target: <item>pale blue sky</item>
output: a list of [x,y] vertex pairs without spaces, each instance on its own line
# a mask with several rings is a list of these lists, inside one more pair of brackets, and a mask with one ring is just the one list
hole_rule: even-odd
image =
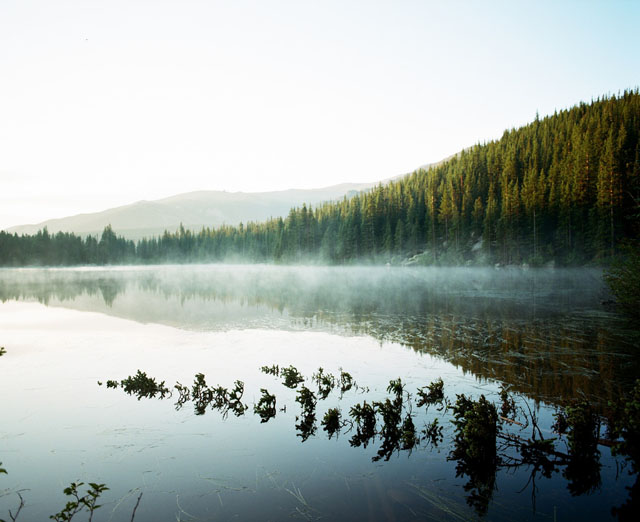
[[470,2],[388,1],[134,1],[0,1],[0,228],[195,190],[257,191],[317,187],[348,181],[375,181],[408,172],[420,165],[439,160],[477,142],[498,138],[504,129],[520,125],[573,104],[640,85],[640,1]]

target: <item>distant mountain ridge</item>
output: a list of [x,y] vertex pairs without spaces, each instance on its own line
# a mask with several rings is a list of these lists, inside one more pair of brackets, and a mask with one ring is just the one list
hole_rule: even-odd
[[70,232],[82,236],[99,235],[109,223],[117,233],[128,239],[136,240],[146,237],[161,235],[165,230],[173,232],[182,224],[186,229],[199,230],[203,227],[215,227],[225,224],[237,226],[240,222],[263,221],[271,217],[286,216],[291,208],[305,204],[311,205],[352,196],[364,190],[371,189],[380,182],[374,183],[346,183],[315,189],[292,189],[280,191],[247,193],[243,192],[209,191],[200,191],[185,193],[157,200],[149,201],[144,200],[94,213],[87,213],[61,218],[48,220],[40,223],[20,225],[8,228],[7,232],[31,235],[47,226],[49,233]]

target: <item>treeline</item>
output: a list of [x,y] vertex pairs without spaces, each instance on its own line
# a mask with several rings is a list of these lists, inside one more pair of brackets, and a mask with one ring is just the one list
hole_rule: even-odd
[[59,232],[54,235],[50,234],[46,228],[31,236],[25,235],[20,236],[0,231],[0,266],[26,266],[33,265],[56,266],[81,265],[97,265],[131,263],[137,260],[136,246],[134,242],[116,235],[110,226],[106,226],[99,240],[92,236],[88,236],[84,239],[72,233]]
[[291,210],[286,218],[275,218],[265,222],[192,231],[183,229],[134,243],[119,237],[107,226],[100,239],[59,233],[51,237],[45,230],[31,237],[0,233],[0,265],[44,264],[48,265],[211,261],[294,262],[315,259],[336,264],[359,261],[398,262],[416,256],[414,261],[432,264],[554,262],[571,265],[602,261],[615,255],[619,240],[639,237],[640,209],[640,92],[636,89],[574,107],[534,121],[523,128],[506,131],[501,139],[469,148],[436,167],[418,170],[399,180],[344,200],[312,208],[305,205]]

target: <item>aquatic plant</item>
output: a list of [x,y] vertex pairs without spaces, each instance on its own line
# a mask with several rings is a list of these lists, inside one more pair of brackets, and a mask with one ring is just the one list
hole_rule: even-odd
[[441,378],[438,378],[437,380],[424,387],[418,388],[417,393],[419,399],[416,405],[419,407],[427,406],[427,409],[430,405],[439,404],[443,405],[444,397],[444,384]]
[[437,416],[434,420],[427,424],[425,426],[422,432],[424,439],[430,444],[435,447],[437,447],[439,443],[443,441],[443,426],[439,424]]
[[239,416],[243,415],[246,410],[248,406],[242,403],[242,399],[244,392],[244,382],[236,380],[234,384],[234,388],[226,395],[226,403],[222,408],[226,407],[226,411],[232,411],[234,415]]
[[397,398],[401,399],[404,392],[404,386],[400,378],[395,380],[391,380],[387,388],[387,392],[391,394],[395,394]]
[[338,434],[342,426],[341,421],[341,412],[339,408],[330,408],[325,414],[321,423],[323,427],[324,431],[326,431],[330,440],[334,434]]
[[109,489],[105,484],[89,483],[87,491],[84,495],[80,496],[78,489],[85,484],[82,482],[73,482],[66,488],[63,491],[65,495],[72,498],[66,504],[64,508],[58,513],[49,517],[51,519],[57,522],[67,522],[72,520],[75,515],[85,510],[89,513],[88,521],[91,521],[95,510],[102,506],[96,503],[103,492]]
[[303,412],[312,412],[315,408],[317,401],[315,394],[309,389],[305,386],[302,386],[298,392],[295,401],[301,405]]
[[340,376],[338,380],[338,384],[340,388],[341,396],[348,391],[356,385],[352,377],[349,373],[344,371],[340,367]]
[[[233,388],[230,392],[227,388],[221,386],[209,387],[206,382],[204,374],[199,373],[195,375],[194,383],[191,390],[191,399],[194,403],[194,410],[197,415],[203,415],[209,406],[222,412],[225,418],[231,410],[236,416],[240,416],[244,414],[248,406],[242,403],[242,398],[244,391],[244,382],[237,380]],[[178,383],[179,387],[176,386],[180,394],[179,403],[186,400],[185,388]]]
[[178,398],[175,404],[175,409],[180,410],[187,402],[191,400],[190,389],[186,386],[185,386],[178,382],[175,383],[174,388],[178,394]]
[[570,455],[569,461],[562,474],[568,481],[568,488],[572,495],[580,495],[594,491],[601,485],[600,466],[598,444],[601,423],[600,418],[589,403],[584,400],[574,405],[567,407],[565,411],[566,422],[569,428],[569,432],[567,437]]
[[[147,398],[153,398],[157,396],[162,399],[167,395],[171,394],[170,390],[164,386],[164,381],[157,383],[154,378],[148,377],[145,372],[138,370],[135,376],[130,376],[120,382],[120,385],[127,394],[137,396],[138,400],[144,397]],[[107,381],[107,387],[113,387],[113,381]]]
[[581,401],[574,405],[566,407],[565,412],[566,422],[569,428],[568,439],[569,448],[572,455],[584,455],[591,454],[597,450],[600,428],[600,418],[596,413],[592,405],[586,401]]
[[318,372],[313,374],[312,379],[317,383],[318,389],[318,395],[321,400],[327,399],[326,398],[334,388],[336,384],[336,378],[331,374],[325,374],[323,369],[321,366],[318,370]]
[[[381,402],[374,402],[375,411],[382,416],[382,425],[379,433],[382,439],[382,443],[377,455],[373,460],[376,461],[382,458],[388,461],[393,453],[400,448],[400,441],[402,434],[400,427],[402,408],[402,394],[403,388],[399,379],[396,381],[392,381],[388,389],[401,395],[395,397],[393,401],[388,398]],[[415,426],[413,429],[415,437]]]
[[206,382],[204,374],[200,373],[195,375],[194,382],[191,389],[191,398],[194,403],[194,408],[196,415],[203,415],[205,412],[207,407],[213,400],[213,394]]
[[280,370],[278,365],[272,365],[271,367],[264,365],[266,366],[262,366],[260,370],[264,373],[268,375],[272,375],[278,377],[280,376]]
[[307,440],[316,433],[316,418],[315,413],[303,414],[295,418],[298,422],[295,426],[297,432],[297,436],[301,437],[301,442],[305,442]]
[[299,422],[296,426],[297,431],[303,442],[307,440],[311,436],[315,434],[316,431],[315,420],[316,422],[315,409],[317,402],[316,396],[311,390],[304,386],[302,386],[297,395],[295,400],[301,405],[302,409],[301,415],[296,417]]
[[416,430],[415,425],[412,418],[410,414],[407,414],[402,424],[400,436],[401,445],[401,449],[406,450],[410,450],[416,446],[419,442],[419,439],[416,435]]
[[476,513],[481,516],[487,513],[489,504],[495,488],[497,469],[499,462],[496,449],[496,440],[499,432],[497,408],[482,395],[476,402],[461,393],[452,407],[454,418],[452,422],[456,429],[454,441],[454,446],[447,459],[457,461],[456,468],[456,477],[465,475],[470,479],[464,486],[465,491],[469,493],[466,499],[468,504],[475,509]]
[[191,399],[194,403],[194,410],[197,415],[203,415],[210,405],[213,409],[226,410],[229,402],[228,390],[222,386],[210,387],[207,385],[204,374],[199,373],[195,375],[194,383],[191,390]]
[[366,448],[369,442],[376,435],[376,412],[373,406],[364,401],[362,405],[358,404],[351,407],[349,414],[351,419],[356,425],[356,434],[349,440],[351,447],[357,447],[362,446]]
[[453,418],[452,422],[457,430],[455,438],[459,451],[462,451],[467,458],[474,461],[485,462],[494,461],[496,457],[496,440],[498,432],[498,415],[495,405],[487,400],[483,394],[476,402],[462,394],[458,394],[456,403],[452,408]]
[[292,366],[287,367],[289,368],[282,368],[280,371],[280,375],[284,377],[283,382],[284,386],[292,389],[297,387],[298,384],[304,382],[304,378],[296,368]]
[[266,389],[260,389],[262,395],[258,402],[254,407],[254,413],[258,414],[261,419],[261,423],[266,423],[272,418],[276,416],[276,399],[275,395],[270,394]]
[[[175,404],[176,410],[180,410],[188,401],[193,401],[195,415],[203,415],[209,406],[222,412],[223,416],[227,416],[229,412],[233,412],[237,417],[243,415],[248,407],[242,400],[244,392],[244,382],[235,380],[234,387],[230,390],[222,386],[208,387],[204,374],[198,372],[195,376],[191,389],[177,382],[173,387],[179,396]],[[149,399],[157,396],[160,400],[167,396],[172,396],[172,392],[164,385],[164,381],[157,383],[155,379],[147,376],[145,372],[139,370],[135,376],[126,378],[120,382],[113,380],[106,380],[106,388],[115,388],[122,387],[126,393],[137,396],[139,400],[144,397]],[[98,380],[99,385],[103,384]]]

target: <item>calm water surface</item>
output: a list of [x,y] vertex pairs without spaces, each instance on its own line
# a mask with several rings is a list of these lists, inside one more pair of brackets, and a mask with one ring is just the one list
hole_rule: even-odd
[[[613,459],[603,445],[596,479],[578,484],[561,468],[545,477],[526,467],[497,467],[494,483],[483,489],[449,460],[453,427],[446,412],[412,406],[403,413],[411,416],[418,431],[437,416],[444,427],[444,441],[436,446],[424,442],[412,450],[396,448],[379,457],[381,436],[357,448],[350,442],[356,431],[348,426],[330,440],[319,422],[328,408],[339,407],[345,417],[354,404],[384,400],[390,379],[401,378],[409,394],[441,377],[447,397],[484,395],[496,402],[502,385],[540,416],[540,424],[549,433],[554,407],[579,397],[601,405],[623,393],[638,374],[635,334],[625,322],[601,304],[608,298],[599,271],[459,269],[342,268],[243,266],[166,266],[43,270],[0,270],[0,344],[8,351],[0,360],[0,389],[3,399],[0,432],[0,461],[9,474],[0,476],[0,519],[18,506],[17,491],[25,498],[22,520],[45,520],[64,505],[62,489],[74,480],[106,483],[110,488],[93,520],[129,520],[138,495],[144,493],[135,517],[138,522],[160,520],[468,520],[481,516],[488,520],[601,520],[611,518],[611,508],[625,503],[633,480],[622,459]],[[176,396],[162,400],[136,398],[96,383],[134,375],[139,368],[171,387],[177,382],[190,386],[196,373],[204,373],[208,384],[231,388],[238,379],[245,384],[246,415],[196,414],[189,403],[176,410]],[[351,373],[360,387],[318,401],[315,433],[301,433],[296,392],[283,386],[280,379],[259,371],[263,365],[297,366],[312,389],[311,375],[320,367],[336,376],[343,369]],[[277,396],[277,415],[264,424],[252,411],[264,388]]]

